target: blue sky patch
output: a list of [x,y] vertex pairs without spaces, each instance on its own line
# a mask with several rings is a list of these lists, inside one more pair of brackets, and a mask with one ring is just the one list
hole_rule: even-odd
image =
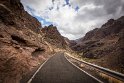
[[35,11],[34,9],[29,7],[30,6],[26,6],[26,8],[29,9],[27,10],[32,12]]
[[[39,20],[37,21],[40,21],[43,26],[48,26],[54,23],[47,21],[45,21],[47,20],[39,16],[37,16],[33,13],[36,11],[28,6],[26,6],[28,10],[29,12],[30,10],[31,15],[37,19]],[[52,9],[52,8],[51,7],[51,9]]]
[[67,6],[68,5],[70,4],[69,1],[69,0],[65,0]]
[[36,18],[41,22],[42,22],[43,27],[44,26],[48,26],[52,24],[53,24],[53,22],[45,21],[47,20],[39,16],[33,16]]
[[62,5],[64,6],[69,5],[67,6],[71,7],[71,5],[69,1],[70,0],[65,0],[66,3]]
[[75,11],[78,11],[79,10],[79,6],[76,6],[75,9]]
[[28,6],[26,6],[28,12],[29,11],[31,14],[32,15],[35,13],[32,13],[36,11],[32,8]]

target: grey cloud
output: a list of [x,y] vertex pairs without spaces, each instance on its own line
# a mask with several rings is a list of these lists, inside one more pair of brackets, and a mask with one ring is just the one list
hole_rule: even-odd
[[96,5],[103,5],[104,6],[103,10],[105,10],[107,14],[110,14],[115,15],[117,12],[120,6],[122,7],[124,4],[124,2],[122,5],[122,0],[92,0],[95,2],[92,2]]
[[124,13],[124,3],[122,3],[122,10]]
[[[66,34],[67,34],[80,35],[85,33],[85,31],[81,28],[79,29],[81,30],[75,30],[75,27],[72,28],[74,29],[69,29],[68,27],[62,28],[64,27],[60,28],[59,29],[59,30]],[[80,27],[82,26],[78,26]]]
[[121,0],[108,0],[108,3],[106,0],[104,7],[108,14],[115,14],[120,6],[123,6],[121,4]]
[[85,14],[81,14],[79,13],[75,19],[82,21],[80,20],[82,20],[86,22],[89,22],[87,21],[98,19],[98,18],[106,15],[105,11],[102,9],[101,9],[97,8],[99,9],[89,10],[87,9],[83,11],[87,12]]
[[[99,20],[105,18],[104,20],[107,20],[111,18],[118,18],[122,15],[124,15],[124,3],[122,3],[122,0],[86,0],[84,3],[84,0],[79,0],[81,1],[80,4],[81,2],[83,3],[79,6],[83,6],[85,2],[85,4],[91,3],[97,6],[103,6],[103,8],[96,8],[92,10],[89,9],[81,10],[86,13],[84,14],[79,13],[75,19],[79,20],[80,21],[84,21],[89,22],[87,21],[98,19]],[[118,11],[121,6],[122,10],[120,11]]]
[[[122,9],[124,9],[124,3],[122,3],[122,0],[77,0],[80,3],[80,6],[83,6],[85,4],[93,3],[93,4],[98,6],[98,5],[103,5],[105,7],[103,8],[103,12],[105,9],[106,13],[108,13],[108,14],[115,14],[120,6],[122,6]],[[96,12],[96,13],[98,13]],[[124,11],[124,10],[123,10]]]

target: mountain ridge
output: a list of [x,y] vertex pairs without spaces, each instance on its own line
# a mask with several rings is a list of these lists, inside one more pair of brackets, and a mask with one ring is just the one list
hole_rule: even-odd
[[[95,63],[104,67],[105,67],[115,70],[119,70],[117,71],[122,72],[124,73],[123,69],[124,65],[122,64],[124,64],[123,60],[124,60],[123,56],[124,50],[124,43],[121,42],[124,42],[124,38],[123,40],[124,34],[123,36],[124,32],[124,16],[120,17],[120,18],[116,20],[112,19],[108,20],[108,22],[102,25],[101,28],[97,28],[86,33],[86,35],[82,38],[79,39],[77,43],[77,41],[72,41],[76,43],[73,45],[72,43],[70,47],[71,47],[73,51],[83,54],[79,56],[82,56],[84,58],[94,59],[96,60],[92,63]],[[116,64],[118,65],[115,65]]]

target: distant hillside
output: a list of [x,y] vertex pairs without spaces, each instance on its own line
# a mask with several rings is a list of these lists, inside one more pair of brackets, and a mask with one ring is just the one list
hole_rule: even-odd
[[102,26],[101,28],[97,28],[93,30],[88,32],[85,36],[77,41],[73,42],[75,41],[72,42],[70,48],[71,46],[72,50],[76,51],[77,52],[82,53],[84,54],[80,56],[87,58],[96,59],[96,63],[101,65],[105,67],[111,68],[115,70],[117,70],[117,69],[122,72],[124,72],[123,70],[124,68],[124,54],[123,56],[124,52],[124,16],[122,16],[122,17],[116,20],[112,19],[108,20],[108,22],[103,25]]
[[67,45],[66,41],[65,41],[63,36],[61,36],[61,35],[58,31],[56,27],[52,25],[50,25],[50,26],[42,28],[41,31],[44,35],[44,40],[51,44],[52,46],[56,48],[60,48],[65,49]]

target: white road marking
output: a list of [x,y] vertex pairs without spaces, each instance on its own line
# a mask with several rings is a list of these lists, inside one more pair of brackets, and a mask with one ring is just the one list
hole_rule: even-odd
[[[34,74],[29,80],[27,83],[31,83],[32,80],[39,71],[44,65],[48,60],[50,60],[51,57],[47,59],[38,69]],[[54,56],[53,54],[52,58]]]
[[90,74],[80,68],[70,61],[68,60],[66,56],[64,54],[64,56],[68,62],[71,62],[70,63],[81,71],[85,73],[89,76],[91,77],[100,83],[105,83],[103,82]]

